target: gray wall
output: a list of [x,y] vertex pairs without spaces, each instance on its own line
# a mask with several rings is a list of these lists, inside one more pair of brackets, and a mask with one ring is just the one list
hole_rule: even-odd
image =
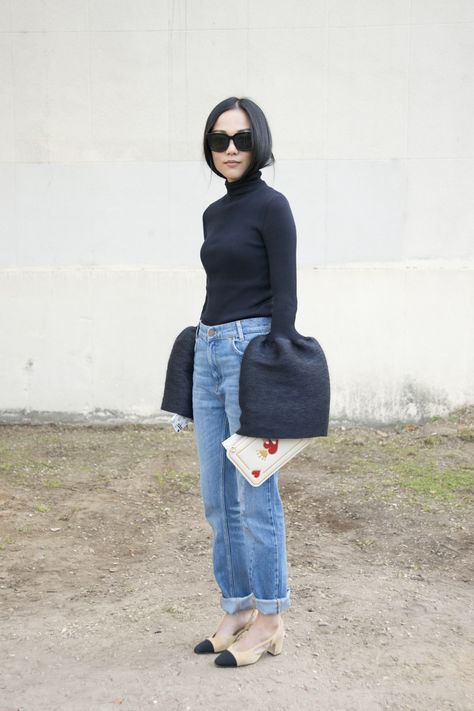
[[[158,416],[166,362],[173,337],[186,325],[197,323],[204,297],[205,277],[199,260],[202,209],[224,192],[223,180],[210,174],[200,152],[205,116],[218,101],[230,95],[246,95],[258,102],[268,115],[274,138],[275,169],[265,169],[264,180],[287,195],[298,226],[299,330],[318,338],[327,352],[334,380],[332,417],[383,420],[443,411],[473,399],[472,339],[465,343],[474,249],[474,133],[474,3],[470,0],[373,0],[251,1],[240,5],[222,0],[132,1],[14,0],[0,3],[0,334],[0,408],[8,418],[23,410],[86,416],[94,410],[116,409],[119,417]],[[145,369],[138,377],[133,352],[121,364],[122,379],[114,376],[117,352],[128,353],[127,332],[117,314],[129,314],[131,298],[140,313],[148,313],[161,336],[153,348],[153,377]],[[342,355],[355,317],[363,344],[378,340],[381,320],[390,313],[390,334],[401,334],[404,356],[389,368],[391,340],[382,341],[378,362],[369,349],[360,365]],[[399,308],[409,293],[421,301],[425,343],[438,342],[441,314],[448,307],[451,341],[443,340],[442,354],[402,335],[417,330],[418,309]],[[391,394],[381,405],[369,383],[379,365],[381,387]],[[139,353],[149,344],[146,330],[134,334]],[[154,274],[139,280],[132,295],[128,289],[130,274]],[[406,390],[424,393],[413,410]],[[434,375],[443,366],[451,370],[441,386]],[[59,387],[54,377],[59,362],[65,379]],[[361,297],[365,310],[354,314],[351,305]],[[99,382],[94,374],[103,358],[107,364]],[[59,302],[70,306],[66,313],[56,310]],[[370,304],[376,307],[378,321],[372,321]],[[111,328],[96,329],[102,317]],[[334,303],[349,305],[331,313]],[[84,325],[83,341],[75,342]],[[137,387],[124,387],[139,378]]]

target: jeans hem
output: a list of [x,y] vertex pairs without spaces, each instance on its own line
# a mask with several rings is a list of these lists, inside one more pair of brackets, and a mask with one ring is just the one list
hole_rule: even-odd
[[226,612],[230,614],[234,614],[241,610],[251,609],[256,606],[254,604],[254,599],[253,592],[247,596],[238,598],[239,597],[231,598],[226,598],[222,595],[220,602],[222,609]]
[[230,614],[234,614],[238,611],[255,608],[263,614],[278,614],[287,610],[291,607],[291,594],[288,590],[286,597],[274,599],[256,599],[253,593],[247,596],[239,598],[226,598],[221,595],[221,606],[224,611]]
[[261,599],[255,598],[255,606],[258,611],[264,614],[278,614],[287,610],[291,607],[291,596],[290,591],[288,591],[286,597],[282,598],[272,599]]

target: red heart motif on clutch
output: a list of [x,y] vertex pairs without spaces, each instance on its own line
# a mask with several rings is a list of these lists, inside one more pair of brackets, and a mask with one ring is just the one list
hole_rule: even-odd
[[274,454],[277,452],[278,448],[278,439],[276,440],[266,439],[268,440],[264,440],[263,446],[267,449],[269,454]]
[[256,478],[258,478],[260,476],[261,472],[260,470],[252,470],[252,475]]

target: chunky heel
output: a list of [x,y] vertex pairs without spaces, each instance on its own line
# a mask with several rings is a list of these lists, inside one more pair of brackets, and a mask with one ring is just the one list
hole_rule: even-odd
[[278,639],[271,645],[267,651],[271,654],[275,656],[281,653],[283,648],[283,635]]

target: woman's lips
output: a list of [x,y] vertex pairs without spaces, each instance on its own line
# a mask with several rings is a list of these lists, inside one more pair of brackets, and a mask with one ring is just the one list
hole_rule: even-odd
[[228,161],[230,162],[226,162],[226,166],[227,165],[231,167],[234,167],[240,164],[239,163],[238,161]]

